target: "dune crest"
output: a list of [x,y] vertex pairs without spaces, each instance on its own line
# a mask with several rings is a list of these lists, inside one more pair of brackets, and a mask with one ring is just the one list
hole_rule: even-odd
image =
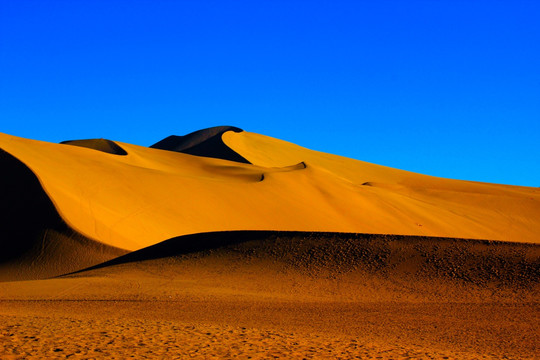
[[62,141],[61,144],[77,146],[96,150],[111,154],[120,155],[127,155],[127,153],[124,149],[114,142],[110,140],[104,139],[86,139],[82,140],[74,140]]
[[150,146],[152,148],[179,152],[199,156],[228,160],[243,163],[250,163],[246,159],[227,146],[222,140],[222,135],[227,132],[242,132],[243,130],[239,128],[230,126],[217,126],[215,127],[199,130],[183,136],[172,135]]

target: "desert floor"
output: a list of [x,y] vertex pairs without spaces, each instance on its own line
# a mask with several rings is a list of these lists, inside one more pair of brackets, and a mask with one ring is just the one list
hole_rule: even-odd
[[[237,244],[222,248],[175,256],[120,263],[53,279],[9,282],[0,283],[0,359],[53,358],[221,358],[435,359],[538,359],[540,305],[538,300],[538,279],[534,273],[526,280],[521,272],[505,282],[489,280],[483,272],[470,273],[478,264],[452,266],[447,272],[442,264],[436,269],[444,273],[429,272],[419,258],[412,255],[404,240],[386,242],[386,248],[403,249],[392,254],[376,269],[365,266],[380,255],[373,251],[366,259],[356,257],[353,268],[342,264],[348,257],[322,258],[312,251],[292,253],[288,259],[281,252],[290,244],[299,242],[298,238],[280,239],[263,242]],[[408,254],[407,260],[397,261],[403,251]],[[373,240],[369,248],[375,248],[380,240]],[[508,245],[488,243],[487,248]],[[534,253],[539,249],[529,245],[525,247]],[[314,245],[308,241],[306,249],[313,249]],[[535,255],[528,265],[537,264]],[[311,239],[322,246],[327,242]],[[447,247],[457,246],[452,240]],[[483,253],[495,252],[480,248]]]
[[244,358],[316,358],[433,359],[498,359],[535,358],[538,344],[538,304],[468,304],[434,303],[417,304],[403,303],[350,303],[293,301],[287,302],[273,302],[244,299],[207,298],[203,299],[186,298],[174,301],[1,301],[0,306],[0,353],[3,359],[44,358]]

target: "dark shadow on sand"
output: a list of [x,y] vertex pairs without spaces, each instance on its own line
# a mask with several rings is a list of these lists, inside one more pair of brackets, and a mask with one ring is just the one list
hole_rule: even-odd
[[182,136],[172,135],[150,146],[152,148],[178,152],[198,156],[222,159],[232,161],[249,164],[250,162],[225,144],[222,139],[222,134],[228,131],[240,132],[244,131],[240,128],[229,126],[219,126],[201,130]]

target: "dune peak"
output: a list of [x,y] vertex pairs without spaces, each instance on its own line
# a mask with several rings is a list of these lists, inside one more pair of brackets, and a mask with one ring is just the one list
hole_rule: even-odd
[[223,134],[230,131],[238,133],[244,130],[233,126],[217,126],[196,131],[182,136],[172,135],[150,146],[152,148],[178,152],[193,155],[205,157],[215,158],[250,164],[250,162],[238,153],[229,147],[222,139]]

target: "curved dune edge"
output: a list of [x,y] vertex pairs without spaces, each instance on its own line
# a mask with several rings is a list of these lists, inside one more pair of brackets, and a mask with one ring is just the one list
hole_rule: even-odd
[[540,290],[540,245],[530,244],[461,239],[408,236],[342,233],[263,231],[230,231],[195,234],[177,237],[76,272],[80,276],[100,268],[103,275],[118,265],[139,267],[151,260],[158,264],[166,263],[182,266],[182,259],[204,259],[207,263],[215,265],[223,264],[231,269],[249,268],[252,274],[268,277],[264,272],[281,273],[293,272],[312,279],[349,279],[349,288],[341,295],[354,296],[362,285],[362,277],[381,278],[396,282],[407,283],[412,293],[419,294],[434,293],[435,289],[421,288],[427,283],[438,282],[440,293],[448,285],[502,292],[524,292]]
[[62,141],[61,144],[83,147],[111,154],[124,156],[128,154],[123,148],[116,143],[110,140],[104,139],[85,139],[81,140],[74,140]]
[[102,262],[126,253],[126,251],[94,241],[82,235],[68,226],[58,213],[54,205],[43,189],[38,179],[32,171],[17,159],[0,148],[0,166],[3,176],[0,177],[0,213],[4,214],[0,219],[0,281],[8,281],[45,278],[62,274]]
[[230,126],[217,126],[210,128],[199,130],[183,136],[172,135],[150,146],[150,148],[172,151],[199,156],[226,160],[249,164],[247,160],[224,143],[222,139],[222,135],[227,132],[242,132],[243,130],[239,128]]

